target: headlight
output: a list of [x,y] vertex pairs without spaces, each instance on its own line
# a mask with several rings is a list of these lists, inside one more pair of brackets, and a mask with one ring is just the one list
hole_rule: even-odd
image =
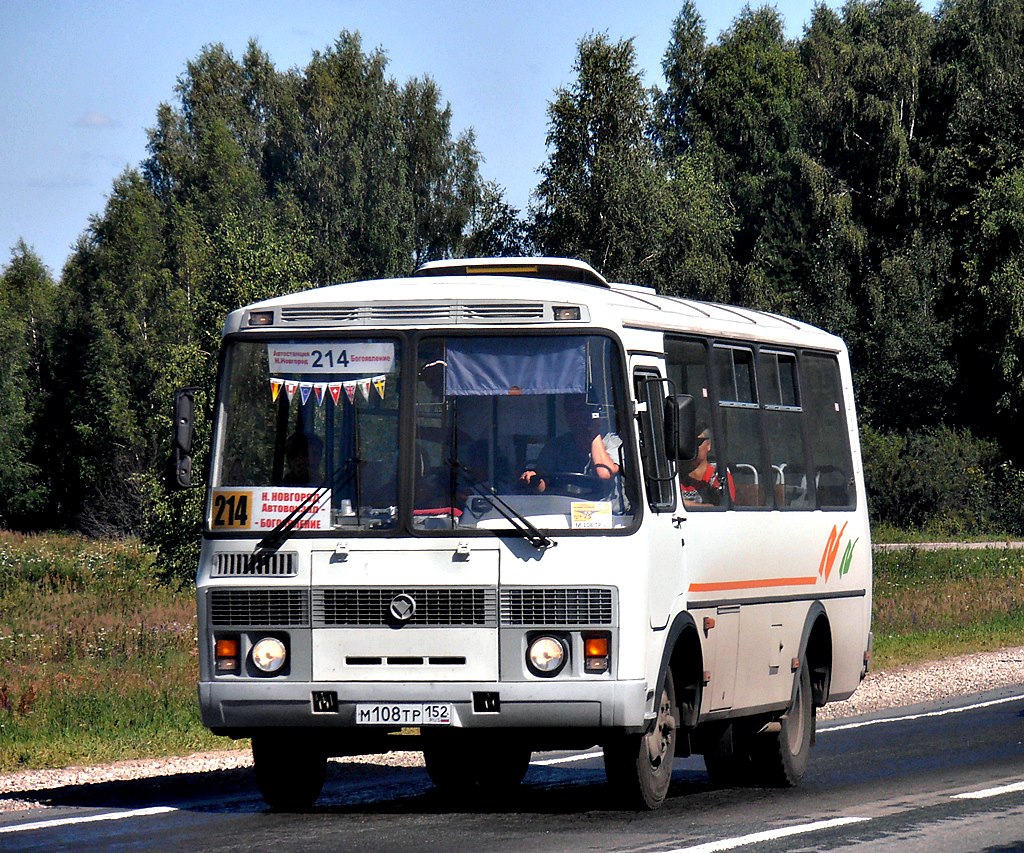
[[275,673],[284,665],[286,657],[286,649],[284,643],[277,638],[267,637],[258,641],[252,648],[252,659],[255,666],[262,671],[268,673]]
[[531,671],[537,675],[550,677],[558,674],[564,667],[568,658],[568,651],[564,642],[556,637],[545,635],[535,638],[530,642],[527,652],[527,663]]

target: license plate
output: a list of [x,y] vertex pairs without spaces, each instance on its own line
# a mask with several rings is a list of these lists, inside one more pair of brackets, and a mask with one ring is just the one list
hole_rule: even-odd
[[451,725],[451,703],[410,703],[392,704],[379,703],[375,704],[356,704],[356,725],[389,725],[412,726]]

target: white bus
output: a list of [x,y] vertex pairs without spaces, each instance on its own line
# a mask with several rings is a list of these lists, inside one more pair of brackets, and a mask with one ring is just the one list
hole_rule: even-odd
[[[272,299],[232,312],[224,329],[198,588],[201,720],[217,734],[252,738],[256,777],[265,800],[275,809],[305,808],[320,796],[328,757],[419,748],[434,785],[459,792],[517,786],[535,750],[602,748],[608,781],[630,807],[657,808],[666,797],[675,757],[700,752],[715,783],[796,785],[806,768],[819,706],[851,696],[867,670],[871,645],[871,548],[847,349],[839,338],[794,320],[761,312],[658,295],[650,288],[611,283],[579,261],[531,258],[433,261],[406,279],[352,282]],[[181,485],[189,483],[192,395],[188,389],[176,395],[176,468]]]

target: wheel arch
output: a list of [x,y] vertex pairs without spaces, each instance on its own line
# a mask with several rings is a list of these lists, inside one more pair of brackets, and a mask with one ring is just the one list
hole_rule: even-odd
[[801,641],[799,658],[801,665],[809,667],[813,706],[822,707],[827,701],[830,690],[831,675],[833,664],[833,646],[831,626],[826,610],[820,601],[814,601],[810,607],[806,617]]
[[662,654],[654,696],[659,698],[664,686],[665,674],[671,667],[681,725],[692,728],[697,725],[701,704],[703,685],[703,653],[697,626],[691,613],[682,610],[674,619],[668,632]]

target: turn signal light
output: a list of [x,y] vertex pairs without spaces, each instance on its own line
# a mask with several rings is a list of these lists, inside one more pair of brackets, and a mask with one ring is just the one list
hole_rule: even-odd
[[240,646],[238,637],[220,638],[215,640],[215,668],[217,673],[233,673],[239,671],[239,650]]
[[588,673],[603,673],[608,671],[610,664],[609,639],[607,635],[598,635],[583,637],[584,649],[584,671]]

